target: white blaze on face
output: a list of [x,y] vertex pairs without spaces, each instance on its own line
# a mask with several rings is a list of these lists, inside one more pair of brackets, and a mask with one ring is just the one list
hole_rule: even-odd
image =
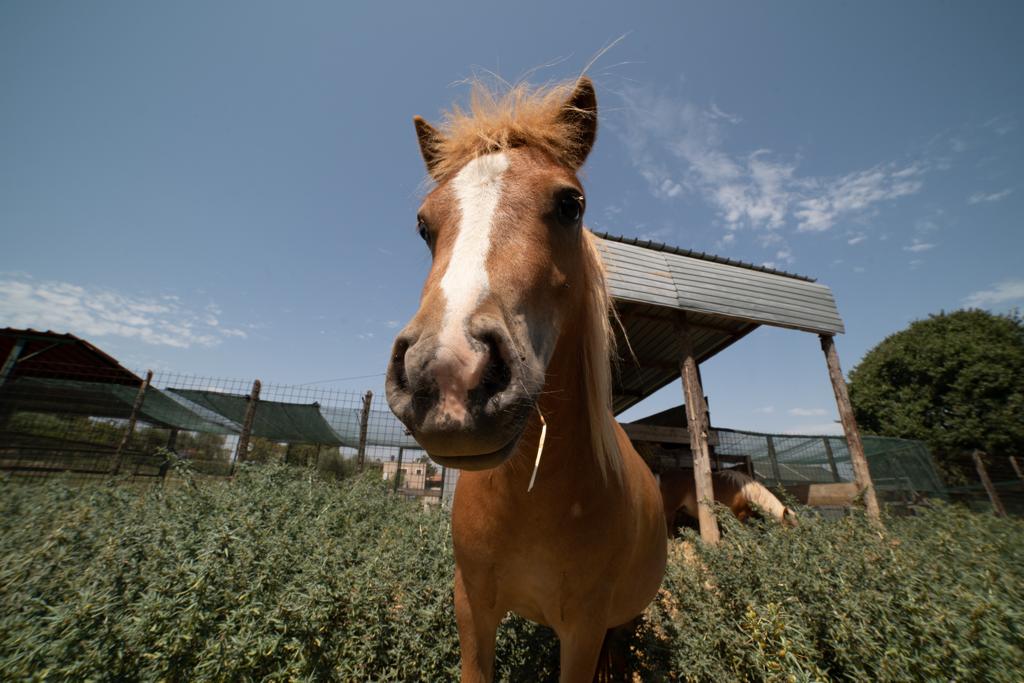
[[461,213],[458,231],[447,269],[440,283],[446,299],[446,308],[439,337],[441,344],[458,354],[471,352],[465,326],[476,307],[489,290],[489,280],[486,266],[494,218],[502,190],[502,177],[510,163],[505,153],[494,153],[473,159],[453,178],[452,185]]

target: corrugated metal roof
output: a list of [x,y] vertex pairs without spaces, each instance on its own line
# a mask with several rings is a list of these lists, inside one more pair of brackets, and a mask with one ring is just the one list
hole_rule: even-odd
[[694,352],[699,363],[717,354],[763,324],[822,334],[833,334],[845,331],[830,289],[806,277],[661,244],[594,233],[608,273],[608,282],[623,328],[617,331],[620,358],[616,368],[613,409],[618,414],[679,377],[680,348],[678,342],[677,311],[685,311],[691,327]]
[[705,255],[699,256],[663,245],[641,246],[630,240],[605,236],[598,239],[597,244],[605,261],[610,289],[615,300],[635,302],[823,334],[842,333],[844,328],[830,288],[799,276]]
[[19,338],[26,343],[10,373],[9,379],[25,376],[64,379],[93,379],[109,383],[129,385],[137,387],[142,381],[138,376],[123,367],[112,357],[88,342],[68,333],[27,329],[0,328],[0,366],[6,360]]
[[597,231],[592,231],[593,234],[603,239],[642,247],[649,250],[664,252],[706,260],[712,262],[735,266],[757,271],[769,273],[811,282],[817,281],[814,278],[777,269],[707,253],[673,246],[663,243],[618,235]]

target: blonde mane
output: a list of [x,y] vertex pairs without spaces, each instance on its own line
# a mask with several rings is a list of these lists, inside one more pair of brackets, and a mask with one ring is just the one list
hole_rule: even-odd
[[582,347],[584,387],[591,438],[591,445],[603,477],[607,481],[610,473],[617,479],[621,478],[621,459],[611,410],[612,394],[612,382],[611,359],[616,345],[610,317],[615,314],[607,287],[603,262],[589,230],[583,230],[584,265],[587,283],[587,295]]
[[735,487],[739,490],[749,503],[755,505],[767,514],[779,521],[785,520],[787,507],[768,489],[764,485],[740,471],[734,470],[723,470],[716,473],[723,478],[730,480]]
[[558,162],[575,168],[585,155],[578,137],[573,134],[573,122],[563,115],[566,101],[574,89],[575,80],[539,86],[522,83],[509,86],[502,91],[495,90],[477,79],[471,82],[469,110],[456,106],[445,114],[439,128],[440,134],[429,143],[429,150],[436,160],[431,167],[431,174],[439,183],[452,176],[472,159],[485,154],[526,146],[542,151]]

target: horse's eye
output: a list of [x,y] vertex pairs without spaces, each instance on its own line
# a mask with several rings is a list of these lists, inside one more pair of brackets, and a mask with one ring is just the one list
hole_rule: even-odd
[[426,222],[422,217],[418,217],[417,230],[418,234],[424,241],[428,247],[432,248],[432,240],[429,228]]
[[560,194],[557,199],[557,216],[560,223],[567,226],[575,225],[580,222],[584,209],[584,197],[575,190],[571,190]]

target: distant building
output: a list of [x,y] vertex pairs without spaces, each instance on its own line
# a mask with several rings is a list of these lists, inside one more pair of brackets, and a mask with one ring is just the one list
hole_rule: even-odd
[[399,487],[403,489],[422,490],[427,489],[427,464],[420,462],[402,462],[400,471],[398,461],[388,461],[382,463],[382,478],[386,481],[393,481],[397,471],[399,475]]
[[399,477],[396,488],[398,492],[408,498],[418,498],[426,505],[438,504],[441,500],[442,489],[445,483],[443,471],[431,473],[431,469],[438,469],[426,463],[416,460],[409,462],[402,462],[400,469],[398,461],[392,460],[381,463],[383,480],[395,483],[395,476]]

